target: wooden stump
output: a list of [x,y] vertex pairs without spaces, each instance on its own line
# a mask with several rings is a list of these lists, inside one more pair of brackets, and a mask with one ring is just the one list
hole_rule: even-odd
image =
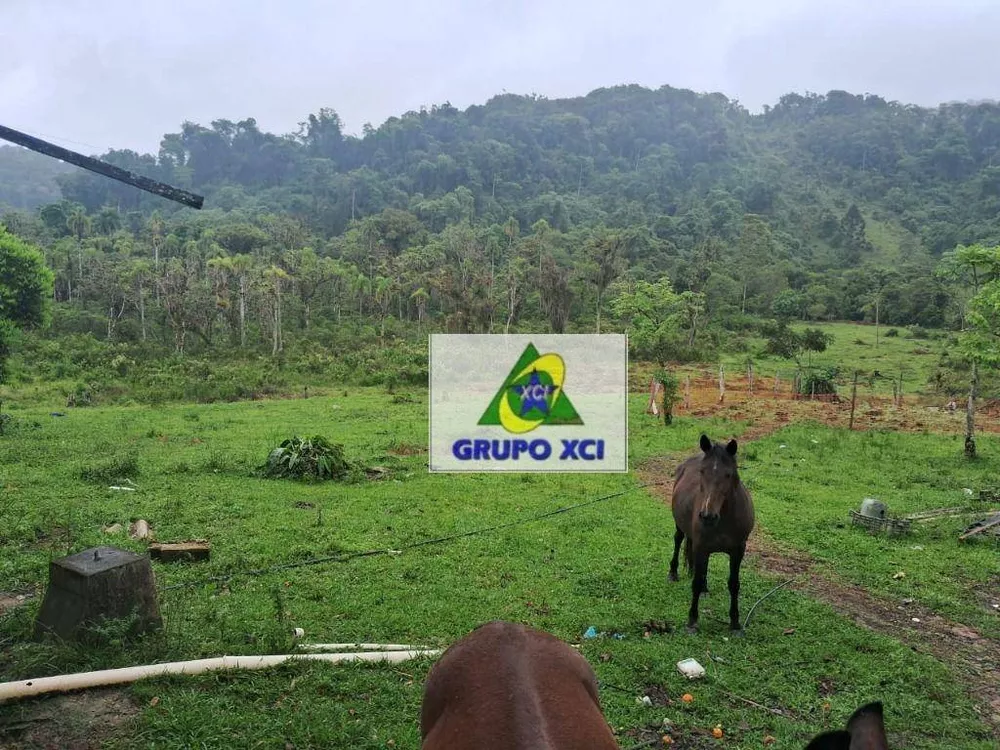
[[135,615],[131,635],[162,627],[162,620],[159,611],[154,577],[149,558],[116,548],[103,546],[86,550],[50,563],[49,585],[35,624],[35,640],[51,634],[68,641],[80,639],[87,627],[108,620],[119,620]]

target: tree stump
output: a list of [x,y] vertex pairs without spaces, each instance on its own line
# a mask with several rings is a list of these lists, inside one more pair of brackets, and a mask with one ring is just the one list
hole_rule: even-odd
[[102,621],[122,619],[137,616],[129,633],[134,635],[161,627],[162,621],[159,611],[154,577],[149,558],[116,548],[101,546],[50,562],[49,585],[35,624],[34,638],[38,640],[51,633],[64,640],[79,640],[87,628]]

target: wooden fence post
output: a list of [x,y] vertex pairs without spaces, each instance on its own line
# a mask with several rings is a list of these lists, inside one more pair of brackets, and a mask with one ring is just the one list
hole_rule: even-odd
[[855,370],[853,380],[852,391],[851,408],[849,425],[849,429],[853,430],[855,410],[858,375],[858,370]]
[[898,406],[902,408],[903,402],[903,372],[901,368],[899,375],[898,396]]
[[754,377],[753,362],[748,360],[748,373],[749,395],[753,397],[754,389]]
[[780,370],[776,370],[774,381],[774,397],[777,398],[779,391],[780,374]]
[[719,392],[720,390],[719,402],[720,404],[724,402],[725,392],[725,377],[724,366],[720,364],[719,373]]
[[687,375],[685,383],[685,387],[684,404],[686,410],[690,410],[691,406],[690,393],[690,384],[691,380],[690,375]]

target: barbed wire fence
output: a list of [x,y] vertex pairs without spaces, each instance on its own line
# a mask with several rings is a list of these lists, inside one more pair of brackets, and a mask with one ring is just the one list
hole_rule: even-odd
[[[925,416],[950,421],[949,414],[958,420],[965,410],[965,397],[925,378],[916,369],[854,369],[837,366],[747,361],[738,364],[728,363],[715,366],[681,365],[671,368],[677,381],[677,400],[673,408],[674,415],[702,417],[714,415],[740,417],[743,409],[769,410],[781,420],[787,409],[812,410],[825,421],[847,426],[854,429],[898,426],[904,418],[918,422]],[[992,425],[1000,414],[1000,392],[995,388],[985,388],[980,385],[977,402],[977,419]],[[650,401],[657,401],[656,408],[647,408],[648,414],[660,413],[662,390],[641,370],[633,381],[633,387],[649,391]]]

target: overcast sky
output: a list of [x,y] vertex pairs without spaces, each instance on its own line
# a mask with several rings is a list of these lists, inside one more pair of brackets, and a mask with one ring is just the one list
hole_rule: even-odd
[[502,91],[559,97],[585,94],[594,88],[624,83],[721,91],[755,111],[789,91],[822,93],[836,88],[919,104],[1000,97],[1000,58],[995,42],[1000,23],[1000,0],[469,0],[40,0],[0,0],[0,122],[90,153],[114,147],[156,152],[163,133],[176,131],[184,119],[207,124],[213,119],[254,117],[265,131],[292,132],[307,114],[325,106],[338,110],[350,133],[404,111],[447,101],[463,109]]

